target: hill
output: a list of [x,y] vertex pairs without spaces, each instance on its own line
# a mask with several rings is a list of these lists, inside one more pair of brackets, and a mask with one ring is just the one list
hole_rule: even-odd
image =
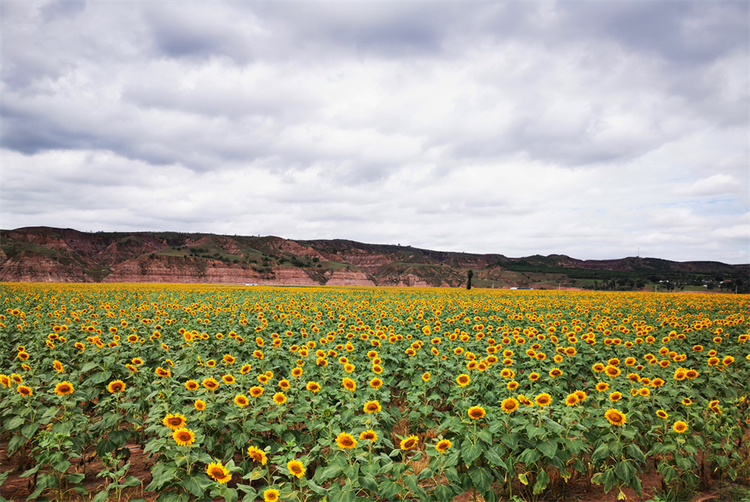
[[632,257],[614,260],[580,260],[563,255],[510,258],[500,254],[478,254],[436,251],[397,245],[366,244],[347,240],[291,240],[273,236],[261,237],[169,232],[81,232],[76,230],[45,227],[28,227],[0,231],[0,282],[145,282],[370,286],[425,286],[458,287],[465,285],[468,271],[473,270],[473,285],[477,287],[512,287],[546,289],[575,288],[626,290],[649,288],[658,289],[710,289],[747,290],[750,266],[708,262],[676,262],[654,258]]

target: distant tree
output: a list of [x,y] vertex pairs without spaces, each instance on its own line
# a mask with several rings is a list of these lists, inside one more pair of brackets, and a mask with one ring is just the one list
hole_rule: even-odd
[[470,290],[471,288],[471,283],[473,275],[473,271],[471,270],[469,270],[467,274],[468,279],[467,282],[467,287],[466,285],[467,290]]

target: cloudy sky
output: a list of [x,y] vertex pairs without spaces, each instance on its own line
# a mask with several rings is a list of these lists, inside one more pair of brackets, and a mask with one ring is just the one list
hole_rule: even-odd
[[750,14],[748,1],[661,1],[395,2],[19,1],[0,1],[2,27],[0,109],[2,131],[1,228],[44,225],[94,231],[172,230],[245,235],[276,235],[293,239],[335,238],[445,250],[500,253],[514,257],[558,252],[582,259],[620,258],[637,255],[679,260],[714,260],[730,263],[750,263],[749,109]]

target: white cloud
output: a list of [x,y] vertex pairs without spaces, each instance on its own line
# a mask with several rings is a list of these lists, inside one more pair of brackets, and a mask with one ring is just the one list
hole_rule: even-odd
[[722,174],[716,174],[709,177],[700,179],[692,183],[686,184],[679,184],[672,190],[676,195],[687,196],[712,196],[724,194],[728,194],[741,190],[742,185],[740,181],[730,175]]
[[3,167],[0,194],[3,228],[46,224],[92,230],[170,230],[279,235],[291,238],[339,238],[418,245],[426,248],[519,255],[561,253],[581,258],[615,258],[636,253],[673,259],[712,259],[737,262],[748,255],[748,242],[741,232],[748,206],[747,25],[748,6],[741,3],[508,3],[492,4],[388,3],[381,4],[101,3],[71,4],[3,3],[2,103]]

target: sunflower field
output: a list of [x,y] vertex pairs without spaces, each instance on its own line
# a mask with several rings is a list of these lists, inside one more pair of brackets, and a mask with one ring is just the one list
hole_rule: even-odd
[[[748,450],[750,375],[750,302],[747,296],[730,295],[438,289],[234,287],[230,286],[2,284],[0,320],[0,444],[7,458],[0,466],[0,486],[12,474],[28,480],[28,500],[120,500],[140,498],[162,502],[225,501],[448,501],[465,494],[488,501],[564,499],[572,486],[595,485],[621,499],[641,493],[644,472],[657,473],[664,491],[674,495],[733,480],[747,482],[750,469]],[[130,459],[136,450],[146,458],[147,476],[132,476]]]

